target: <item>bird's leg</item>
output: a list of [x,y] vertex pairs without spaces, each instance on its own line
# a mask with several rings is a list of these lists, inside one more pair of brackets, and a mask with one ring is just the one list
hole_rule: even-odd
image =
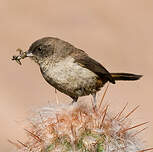
[[93,105],[95,109],[96,107],[96,92],[94,92],[93,94],[92,92],[93,100]]
[[78,97],[73,98],[75,97],[71,98],[73,99],[72,104],[76,102],[77,102],[78,98]]

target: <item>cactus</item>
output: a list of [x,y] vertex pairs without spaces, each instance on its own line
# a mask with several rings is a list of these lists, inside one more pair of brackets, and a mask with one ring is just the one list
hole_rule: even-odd
[[[96,108],[89,104],[86,104],[82,102],[79,102],[72,105],[68,104],[55,104],[49,105],[41,109],[34,113],[34,115],[29,121],[29,126],[25,130],[29,139],[25,142],[18,141],[18,143],[16,143],[9,141],[17,147],[17,152],[79,152],[143,152],[148,151],[153,149],[144,149],[143,144],[137,139],[137,134],[144,130],[145,128],[138,131],[134,131],[136,128],[146,124],[147,122],[136,125],[130,126],[126,123],[128,118],[138,107],[134,108],[131,112],[123,116],[124,111],[128,104],[124,107],[122,111],[115,115],[111,114],[108,109],[110,107],[107,105],[102,105],[103,100],[104,96]],[[105,96],[106,90],[104,94]]]

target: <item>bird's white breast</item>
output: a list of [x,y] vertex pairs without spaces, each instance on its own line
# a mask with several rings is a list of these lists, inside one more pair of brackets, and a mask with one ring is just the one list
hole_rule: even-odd
[[[59,84],[63,86],[66,86],[67,88],[76,89],[80,87],[86,87],[92,83],[95,83],[97,75],[91,71],[86,68],[84,68],[77,63],[73,61],[75,60],[70,56],[57,63],[53,64],[49,64],[48,68],[46,70],[46,76],[50,78],[57,84]],[[42,64],[42,68],[43,70],[43,66]]]

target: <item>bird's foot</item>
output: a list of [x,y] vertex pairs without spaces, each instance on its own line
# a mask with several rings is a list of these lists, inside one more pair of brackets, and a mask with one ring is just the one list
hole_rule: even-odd
[[72,105],[77,102],[78,98],[78,97],[74,98],[71,98],[74,100],[69,104]]

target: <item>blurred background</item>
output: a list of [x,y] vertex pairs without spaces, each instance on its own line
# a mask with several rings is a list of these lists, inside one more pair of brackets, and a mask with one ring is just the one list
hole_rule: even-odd
[[[129,111],[136,106],[140,104],[140,108],[131,117],[132,121],[134,118],[133,125],[146,121],[150,121],[149,128],[140,135],[148,147],[153,147],[153,72],[153,0],[130,0],[126,1],[120,0],[96,0],[92,1],[88,0],[76,0],[78,1],[66,0],[63,1],[59,0],[32,0],[28,1],[14,0],[1,0],[0,3],[0,46],[1,52],[0,67],[1,68],[0,83],[0,151],[11,151],[14,147],[6,141],[7,139],[24,141],[24,120],[29,116],[29,110],[34,109],[52,102],[56,102],[56,97],[57,95],[60,102],[70,103],[72,99],[58,92],[56,96],[54,88],[48,85],[40,74],[39,68],[35,63],[28,59],[22,61],[22,66],[20,66],[11,60],[12,55],[17,55],[16,49],[21,48],[26,51],[31,44],[31,43],[40,38],[46,36],[53,36],[63,39],[84,50],[92,57],[104,65],[110,72],[130,72],[145,75],[140,81],[134,82],[119,82],[115,85],[110,85],[106,97],[104,101],[111,104],[110,111],[116,113],[122,109],[128,101],[129,105],[126,111]],[[91,100],[91,96],[82,98],[78,101]],[[105,88],[104,87],[98,95],[98,98],[100,98]]]

